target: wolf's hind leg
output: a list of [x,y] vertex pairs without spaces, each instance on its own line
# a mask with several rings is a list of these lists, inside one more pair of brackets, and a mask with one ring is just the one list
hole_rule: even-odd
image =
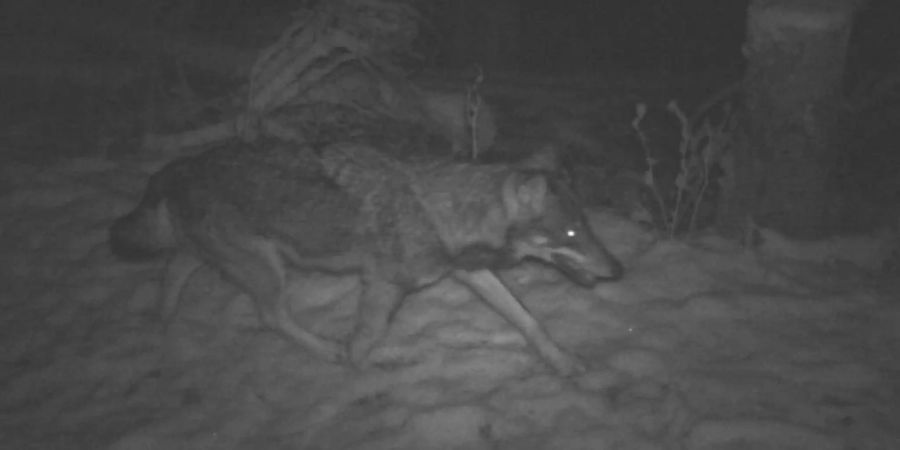
[[177,252],[168,262],[165,269],[162,282],[162,287],[160,295],[161,299],[161,306],[160,313],[163,323],[167,327],[173,322],[178,310],[180,304],[182,291],[190,278],[202,266],[202,262],[191,254],[184,252]]
[[271,240],[258,237],[241,237],[236,239],[232,238],[227,243],[217,239],[214,244],[205,248],[211,261],[232,281],[251,297],[254,301],[261,320],[264,325],[282,333],[295,343],[328,361],[339,362],[346,359],[343,346],[320,337],[298,325],[291,316],[288,303],[289,297],[285,290],[287,280],[285,264],[279,252],[277,243]]
[[404,295],[403,290],[396,284],[369,273],[363,272],[363,290],[359,300],[356,328],[350,342],[350,358],[355,364],[363,366],[370,352],[380,341],[385,335],[394,314],[402,302]]

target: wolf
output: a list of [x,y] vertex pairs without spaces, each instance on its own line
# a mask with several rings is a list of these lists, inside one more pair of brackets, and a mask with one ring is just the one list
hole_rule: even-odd
[[[600,281],[620,278],[623,269],[591,232],[574,197],[548,174],[525,165],[477,165],[448,162],[401,162],[368,145],[350,142],[315,148],[281,144],[265,145],[235,144],[173,161],[151,176],[139,206],[110,226],[110,241],[113,252],[125,259],[142,259],[168,253],[172,256],[163,277],[162,314],[171,321],[178,308],[181,291],[193,272],[204,265],[214,268],[254,300],[261,322],[313,353],[329,361],[365,364],[369,353],[385,335],[393,315],[408,295],[449,277],[463,283],[515,326],[543,359],[562,376],[582,370],[581,362],[561,349],[504,284],[496,272],[531,257],[557,268],[578,284],[589,287]],[[322,338],[298,325],[292,318],[285,289],[288,274],[313,272],[347,273],[360,276],[362,286],[355,327],[347,346]]]

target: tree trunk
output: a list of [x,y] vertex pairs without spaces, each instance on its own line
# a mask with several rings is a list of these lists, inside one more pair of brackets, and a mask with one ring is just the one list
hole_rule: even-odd
[[745,100],[741,137],[733,155],[731,171],[733,185],[724,192],[718,223],[727,231],[742,228],[748,219],[753,219],[757,224],[778,229],[793,236],[817,236],[827,231],[827,180],[835,165],[839,145],[841,92],[846,50],[852,24],[853,2],[794,0],[754,0],[749,8],[747,32],[744,54],[748,62],[744,80]]

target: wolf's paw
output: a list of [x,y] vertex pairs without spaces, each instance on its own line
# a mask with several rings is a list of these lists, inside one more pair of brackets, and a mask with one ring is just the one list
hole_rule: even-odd
[[323,340],[324,341],[319,342],[313,350],[320,358],[334,364],[344,364],[348,359],[348,355],[344,346],[337,343]]
[[340,345],[336,345],[334,349],[329,351],[325,356],[325,359],[330,362],[336,364],[345,364],[349,360],[349,356],[344,346]]
[[547,355],[547,361],[560,376],[566,377],[578,375],[587,372],[587,367],[578,358],[564,352],[556,352],[550,355]]
[[355,340],[351,342],[349,349],[349,357],[352,364],[360,368],[364,368],[368,366],[369,354],[374,346],[374,342],[366,342],[358,340]]
[[372,350],[381,338],[373,333],[358,332],[351,340],[349,346],[349,356],[351,363],[360,368],[365,368],[370,364],[369,357]]

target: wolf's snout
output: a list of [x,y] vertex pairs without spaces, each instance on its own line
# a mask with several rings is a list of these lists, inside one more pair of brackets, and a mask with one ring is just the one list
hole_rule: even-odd
[[591,287],[601,281],[613,281],[621,278],[623,274],[623,267],[617,260],[602,249],[595,254],[587,254],[564,247],[552,251],[552,259],[555,265],[571,279],[582,286]]

